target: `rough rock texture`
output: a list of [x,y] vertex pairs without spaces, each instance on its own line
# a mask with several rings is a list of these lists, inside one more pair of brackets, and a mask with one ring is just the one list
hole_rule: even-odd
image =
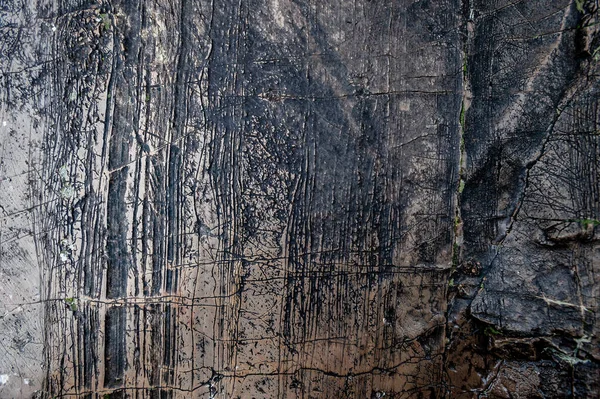
[[[473,389],[489,397],[595,397],[600,394],[598,323],[600,210],[599,175],[600,160],[598,60],[597,2],[529,1],[516,4],[498,2],[470,3],[465,64],[464,150],[463,187],[460,199],[462,241],[460,276],[452,281],[458,288],[456,297],[451,303],[449,334],[451,345],[448,373],[451,382],[466,392],[458,397],[473,397]],[[472,344],[458,343],[454,338],[474,337]]]
[[600,355],[597,324],[600,250],[600,153],[598,4],[594,1],[358,0],[168,0],[7,0],[0,5],[1,143],[0,307],[0,397],[223,398],[511,398],[596,397],[600,391]]

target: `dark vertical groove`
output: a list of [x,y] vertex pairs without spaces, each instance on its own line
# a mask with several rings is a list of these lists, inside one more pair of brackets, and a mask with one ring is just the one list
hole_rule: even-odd
[[161,293],[163,282],[163,271],[165,267],[164,233],[166,216],[165,209],[164,171],[159,159],[152,157],[152,185],[154,209],[151,217],[152,223],[152,241],[153,255],[151,259],[152,265],[152,287],[151,294],[155,296]]
[[[116,81],[114,91],[108,93],[115,97],[110,143],[108,150],[108,170],[110,174],[107,197],[107,238],[106,245],[107,267],[106,297],[110,300],[127,297],[128,276],[132,263],[129,239],[128,201],[125,197],[128,190],[127,183],[129,171],[129,151],[132,140],[132,134],[138,134],[133,130],[139,127],[136,122],[140,99],[138,88],[141,77],[137,76],[140,46],[140,9],[143,5],[117,2],[114,7],[125,15],[115,15],[115,46],[118,67],[113,71]],[[126,345],[127,315],[125,307],[109,307],[106,312],[105,329],[105,374],[104,383],[106,387],[116,387],[123,384],[126,364]]]
[[123,382],[123,377],[126,364],[125,339],[126,308],[121,306],[111,306],[107,308],[105,319],[104,331],[105,335],[105,351],[104,355],[105,369],[104,383],[105,387],[112,388],[121,386]]
[[107,281],[106,294],[107,298],[121,298],[126,296],[129,266],[130,265],[127,241],[127,235],[128,231],[127,227],[125,195],[127,190],[127,182],[128,168],[126,166],[114,171],[111,175],[109,182],[107,213],[107,243],[106,247],[107,259]]

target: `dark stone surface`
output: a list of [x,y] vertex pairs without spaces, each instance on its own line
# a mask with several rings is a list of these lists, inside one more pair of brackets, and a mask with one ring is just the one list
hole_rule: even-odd
[[0,333],[6,356],[0,355],[0,397],[36,397],[245,398],[512,398],[597,397],[600,380],[598,333],[600,188],[598,5],[593,1],[364,0],[168,1],[6,0],[0,7],[1,134],[0,206]]

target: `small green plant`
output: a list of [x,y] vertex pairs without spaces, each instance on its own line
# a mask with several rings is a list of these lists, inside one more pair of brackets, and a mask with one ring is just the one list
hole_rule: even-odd
[[449,280],[448,285],[449,288],[453,288],[455,285],[454,279],[453,278]]
[[577,9],[580,13],[584,13],[584,6],[585,0],[575,0],[576,7]]
[[599,61],[600,59],[600,47],[599,47],[595,49],[592,55],[594,61]]
[[68,306],[69,304],[70,309],[74,312],[78,310],[77,309],[76,299],[71,297],[69,298],[65,298],[65,301]]
[[459,263],[459,260],[460,246],[455,242],[453,245],[452,261],[452,265],[453,269],[456,269]]
[[577,222],[581,224],[583,228],[587,230],[590,226],[596,227],[596,226],[600,225],[600,221],[596,219],[591,219],[585,218],[587,219],[580,219],[576,220]]
[[495,326],[487,326],[484,331],[484,334],[487,336],[496,336],[501,334],[501,331],[493,327]]
[[109,15],[106,13],[101,13],[100,16],[101,21],[105,30],[109,30],[111,23]]
[[460,195],[461,193],[462,195],[462,191],[463,192],[465,187],[465,183],[463,179],[460,180],[458,191]]

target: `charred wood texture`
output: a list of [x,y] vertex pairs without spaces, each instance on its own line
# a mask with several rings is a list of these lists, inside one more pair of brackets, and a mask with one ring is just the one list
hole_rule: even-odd
[[592,398],[600,395],[600,354],[598,318],[600,289],[600,46],[597,1],[361,0],[7,0],[0,4],[0,212],[0,397],[55,398]]

